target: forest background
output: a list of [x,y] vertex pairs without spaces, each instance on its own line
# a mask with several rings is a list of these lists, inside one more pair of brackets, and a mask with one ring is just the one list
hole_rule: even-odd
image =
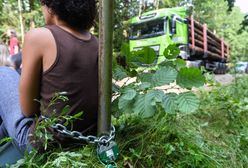
[[[248,25],[248,18],[246,21],[245,13],[242,13],[239,7],[234,6],[236,0],[192,0],[194,7],[194,15],[195,19],[202,23],[207,23],[209,29],[216,33],[220,37],[224,37],[231,49],[232,60],[248,60],[248,39],[248,32],[245,25]],[[15,29],[21,41],[23,41],[23,37],[25,33],[32,28],[42,26],[44,26],[44,21],[43,19],[39,0],[0,0],[0,39],[7,41],[6,33],[8,29]],[[114,16],[114,49],[118,52],[123,42],[128,41],[123,34],[123,31],[128,29],[126,20],[138,15],[139,13],[159,8],[170,7],[174,7],[182,4],[182,0],[115,0]],[[97,25],[95,29],[97,32]]]
[[[117,129],[117,136],[116,140],[120,148],[121,155],[117,161],[118,165],[130,168],[135,167],[200,167],[214,168],[217,167],[237,168],[248,167],[248,124],[247,120],[248,102],[247,95],[248,93],[247,78],[242,79],[236,79],[234,83],[229,86],[218,86],[210,91],[199,91],[196,96],[199,96],[200,103],[199,109],[195,113],[191,114],[181,112],[173,113],[164,112],[161,106],[158,106],[156,113],[153,118],[145,119],[128,115],[120,115],[118,119],[114,119],[113,122]],[[195,19],[202,23],[207,23],[209,29],[216,33],[220,37],[224,37],[231,48],[231,57],[233,61],[245,60],[248,61],[248,37],[248,20],[238,7],[234,6],[235,0],[192,0],[194,7],[194,15]],[[33,27],[45,26],[40,7],[39,0],[0,0],[0,38],[7,42],[6,30],[15,28],[17,31],[21,42],[25,33]],[[101,167],[96,155],[95,150],[91,145],[75,151],[68,151],[60,150],[49,153],[28,155],[17,163],[14,167],[41,167],[45,168],[56,167]],[[114,52],[119,52],[121,48],[122,43],[128,41],[123,32],[128,29],[127,20],[140,13],[158,8],[178,6],[183,0],[115,0],[114,17]],[[158,100],[160,92],[146,85],[139,86],[130,84],[117,89],[123,98],[117,105],[113,101],[113,110],[118,107],[118,112],[128,111],[130,108],[126,102],[132,101],[134,106],[133,110],[139,112],[144,109],[142,105],[146,104],[149,107],[153,107]],[[194,76],[186,86],[193,84],[193,86],[203,84],[205,79],[201,78],[201,73],[195,73],[195,69],[183,76],[181,73],[163,73],[169,69],[165,67],[158,70],[161,73],[154,73],[153,79],[161,78],[168,79],[160,74],[178,77],[179,75],[180,82],[187,82],[186,78]],[[194,105],[197,100],[190,94],[186,94],[182,93],[177,100],[172,102],[179,102],[183,98],[190,98],[190,102]],[[175,94],[168,94],[167,96],[174,100]],[[148,108],[145,110],[154,112],[154,108]],[[98,29],[97,24],[94,30],[96,34]],[[174,72],[168,64],[170,72]],[[144,97],[146,101],[151,103],[143,103]],[[122,70],[119,76],[123,75]],[[149,84],[147,81],[142,84]],[[160,80],[162,83],[167,81]],[[115,72],[113,76],[119,73]]]

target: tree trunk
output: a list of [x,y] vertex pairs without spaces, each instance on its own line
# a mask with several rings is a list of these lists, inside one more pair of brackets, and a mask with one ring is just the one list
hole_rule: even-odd
[[23,22],[22,9],[21,0],[18,0],[18,6],[19,14],[19,18],[21,33],[21,41],[23,45],[24,39],[24,26]]
[[100,44],[99,51],[99,97],[98,120],[98,134],[99,136],[109,134],[110,130],[111,120],[111,108],[112,86],[112,49],[113,27],[113,0],[100,0],[99,3],[99,46]]
[[145,1],[144,0],[140,0],[139,11],[139,16],[141,16],[143,10],[145,5]]
[[153,4],[156,10],[159,9],[159,4],[160,0],[154,0]]

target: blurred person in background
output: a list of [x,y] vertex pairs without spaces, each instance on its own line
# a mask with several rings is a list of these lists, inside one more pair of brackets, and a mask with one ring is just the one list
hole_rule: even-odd
[[16,54],[18,53],[20,49],[19,48],[19,43],[16,32],[14,31],[16,30],[8,30],[8,33],[7,33],[10,39],[9,40],[9,52],[11,56]]
[[4,44],[0,42],[0,66],[5,66],[9,67],[14,68],[14,65],[11,61],[9,55],[8,47]]

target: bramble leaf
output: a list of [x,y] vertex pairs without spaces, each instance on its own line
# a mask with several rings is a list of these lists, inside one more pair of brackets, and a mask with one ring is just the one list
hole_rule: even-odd
[[174,68],[167,66],[168,67],[163,67],[158,70],[157,71],[153,76],[153,82],[154,86],[160,86],[174,82],[174,79],[175,81],[177,76],[177,72]]
[[151,83],[148,82],[144,82],[140,84],[138,88],[141,90],[145,90],[150,88],[152,86]]
[[191,89],[193,87],[200,87],[204,85],[205,81],[205,77],[203,76],[201,71],[197,68],[188,68],[187,67],[180,69],[180,70],[178,74],[177,79],[176,81],[178,85],[184,88]]
[[131,62],[136,64],[137,65],[141,66],[145,64],[150,64],[154,63],[154,62],[156,59],[156,53],[153,48],[147,47],[145,47],[140,50],[134,51],[131,52],[130,61]]
[[122,43],[121,50],[120,52],[122,56],[124,56],[129,57],[130,55],[130,48],[128,43]]
[[134,89],[128,88],[124,90],[124,92],[121,97],[126,100],[132,100],[136,95],[136,91]]
[[182,68],[186,67],[186,62],[182,59],[176,59],[174,62],[175,65],[178,70],[180,70]]
[[152,106],[155,106],[157,102],[162,102],[162,100],[164,96],[164,92],[160,90],[152,90],[150,91],[145,95],[150,97],[148,98],[152,100],[150,102]]
[[146,118],[153,116],[156,110],[155,106],[157,102],[161,102],[164,94],[162,91],[157,90],[153,90],[147,93],[148,94],[143,94],[138,96],[135,103],[134,104],[134,113],[139,114],[143,117]]
[[134,101],[132,100],[127,100],[122,97],[120,97],[119,100],[118,104],[118,108],[124,112],[122,113],[132,113],[133,111],[133,105]]
[[144,56],[143,54],[143,59],[141,59],[141,62],[144,64],[150,64],[154,63],[154,62],[156,58],[156,52],[154,51],[155,50],[149,47],[145,47],[143,48]]
[[176,112],[177,108],[179,107],[177,107],[177,103],[176,99],[177,101],[177,96],[179,96],[175,93],[169,93],[165,95],[162,102],[162,107],[164,108],[165,112],[172,113]]
[[179,111],[185,113],[189,113],[194,112],[198,109],[200,101],[199,100],[197,96],[196,98],[196,95],[191,92],[185,92],[180,94],[179,94],[177,98],[177,102]]
[[139,80],[142,82],[148,82],[148,83],[152,82],[153,74],[151,73],[144,73],[139,76]]
[[122,67],[118,66],[113,70],[113,78],[117,80],[120,80],[125,78],[128,77],[127,73],[126,72]]
[[177,57],[180,53],[180,49],[175,45],[177,44],[170,44],[164,51],[163,55],[168,59],[173,59]]

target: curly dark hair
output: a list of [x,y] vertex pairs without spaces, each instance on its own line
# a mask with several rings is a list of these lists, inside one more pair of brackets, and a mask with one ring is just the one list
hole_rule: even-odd
[[46,6],[50,9],[53,14],[57,15],[60,19],[64,21],[68,24],[76,29],[81,30],[87,30],[91,28],[94,24],[95,23],[96,11],[96,1],[94,0],[40,0],[41,4]]

